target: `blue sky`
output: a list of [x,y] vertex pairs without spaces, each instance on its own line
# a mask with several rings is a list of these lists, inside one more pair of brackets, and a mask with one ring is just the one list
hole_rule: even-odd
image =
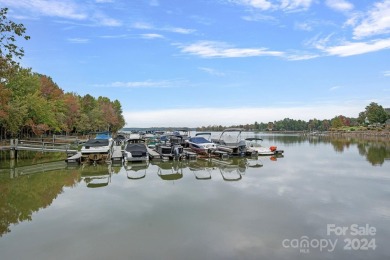
[[355,0],[193,0],[189,1],[171,0],[88,0],[84,1],[68,0],[0,0],[0,6],[9,8],[9,18],[26,26],[30,40],[17,42],[26,50],[21,66],[31,67],[33,71],[48,75],[66,92],[75,92],[81,95],[106,96],[113,100],[117,99],[121,102],[128,127],[225,125],[264,122],[288,118],[308,120],[312,118],[329,119],[339,114],[355,117],[371,102],[376,102],[385,107],[390,107],[390,0]]

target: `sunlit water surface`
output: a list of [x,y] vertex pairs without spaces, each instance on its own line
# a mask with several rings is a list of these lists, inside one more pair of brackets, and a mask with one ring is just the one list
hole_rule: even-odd
[[323,137],[313,137],[261,135],[264,145],[276,145],[285,151],[284,157],[273,157],[243,158],[231,160],[200,160],[187,162],[136,164],[126,166],[113,166],[105,165],[78,167],[67,167],[63,161],[10,169],[1,169],[0,174],[0,259],[239,259],[389,259],[390,255],[390,145],[388,141],[331,140]]

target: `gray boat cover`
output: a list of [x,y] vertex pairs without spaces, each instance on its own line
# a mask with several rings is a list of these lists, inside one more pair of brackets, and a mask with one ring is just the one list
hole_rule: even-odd
[[131,153],[133,157],[141,157],[146,156],[147,152],[147,148],[145,144],[139,143],[130,143],[129,145],[128,143],[125,149],[126,151]]

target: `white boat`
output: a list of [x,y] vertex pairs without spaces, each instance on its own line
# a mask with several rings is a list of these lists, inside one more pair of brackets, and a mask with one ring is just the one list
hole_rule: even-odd
[[187,142],[189,146],[195,153],[203,155],[208,155],[217,150],[217,146],[215,143],[211,141],[211,133],[197,133],[195,137],[192,137],[187,140]]
[[263,139],[254,137],[255,138],[246,138],[245,140],[247,144],[247,149],[256,151],[258,155],[270,155],[281,154],[284,152],[281,150],[277,150],[277,147],[275,146],[266,147],[261,145],[261,143],[260,143],[262,140]]
[[247,146],[245,140],[241,140],[241,132],[244,130],[240,128],[228,128],[223,131],[218,139],[212,139],[211,141],[217,144],[217,149],[221,151],[226,152],[230,155],[233,156],[245,156],[247,151]]
[[140,134],[131,134],[128,140],[127,139],[127,144],[123,153],[125,161],[126,162],[143,161],[147,161],[149,160],[149,156],[146,144],[144,139],[142,139]]
[[105,132],[103,133],[98,133],[95,138],[91,139],[90,139],[86,142],[84,144],[81,149],[81,155],[84,160],[96,162],[97,161],[105,160],[109,159],[112,153],[113,145],[113,139],[109,133]]

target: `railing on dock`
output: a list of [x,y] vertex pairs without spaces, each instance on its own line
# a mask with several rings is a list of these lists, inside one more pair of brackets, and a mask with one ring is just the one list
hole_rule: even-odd
[[63,143],[54,142],[50,141],[46,141],[47,139],[22,140],[17,139],[11,139],[9,145],[0,146],[0,150],[7,150],[11,151],[10,158],[14,160],[17,156],[17,151],[28,151],[51,152],[64,152],[68,154],[74,154],[78,152],[77,148],[72,148],[72,144],[63,142]]

